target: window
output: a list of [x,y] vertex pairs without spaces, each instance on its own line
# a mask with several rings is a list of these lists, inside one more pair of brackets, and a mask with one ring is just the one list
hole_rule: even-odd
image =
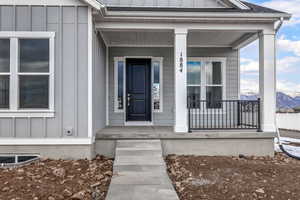
[[163,58],[153,58],[152,61],[152,74],[153,78],[152,83],[152,98],[153,110],[156,112],[162,112],[162,72]]
[[54,117],[54,33],[44,32],[4,32],[0,34],[0,117],[6,117],[10,116],[17,117]]
[[115,57],[114,60],[115,66],[114,71],[115,69],[115,98],[115,112],[122,112],[124,109],[124,95],[125,87],[124,89],[125,81],[125,58],[119,57]]
[[207,100],[206,108],[213,109],[221,109],[222,105],[221,100],[223,100],[225,92],[224,93],[225,86],[224,88],[225,76],[225,66],[226,58],[189,58],[187,65],[187,83],[188,85],[187,92],[193,106],[201,105],[196,101],[203,100]]
[[0,109],[9,109],[9,97],[10,79],[10,40],[8,39],[0,39]]

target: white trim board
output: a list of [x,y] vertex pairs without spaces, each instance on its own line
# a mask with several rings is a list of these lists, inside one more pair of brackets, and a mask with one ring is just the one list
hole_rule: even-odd
[[77,0],[0,0],[0,5],[35,5],[52,6],[84,6],[88,5],[86,3],[90,1],[95,1],[93,0],[84,0],[87,2],[85,3],[81,2],[83,1]]
[[93,24],[92,9],[90,6],[88,9],[88,98],[88,136],[89,138],[93,138]]
[[0,145],[5,146],[5,145],[9,146],[22,145],[89,145],[93,144],[93,142],[91,138],[35,138],[1,138],[0,143]]

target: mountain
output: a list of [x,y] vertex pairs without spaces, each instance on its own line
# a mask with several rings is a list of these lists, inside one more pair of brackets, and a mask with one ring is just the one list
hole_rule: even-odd
[[[282,92],[277,92],[277,109],[291,109],[300,106],[300,96],[292,97]],[[242,94],[241,97],[242,100],[255,100],[257,99],[259,95],[254,93],[245,93],[247,94]]]

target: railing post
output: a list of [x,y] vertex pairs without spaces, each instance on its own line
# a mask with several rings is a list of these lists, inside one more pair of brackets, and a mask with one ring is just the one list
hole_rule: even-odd
[[258,119],[258,126],[257,129],[258,127],[257,132],[262,132],[261,127],[261,100],[262,99],[258,98],[258,113],[257,111],[258,115],[257,117]]
[[241,123],[240,119],[241,121],[240,116],[240,101],[239,99],[237,106],[237,111],[238,117],[237,115],[238,121],[237,125],[240,126],[241,124]]
[[190,97],[188,95],[187,100],[188,105],[187,103],[188,113],[188,132],[191,133],[191,119],[190,114],[191,116],[191,109],[190,111],[191,107]]

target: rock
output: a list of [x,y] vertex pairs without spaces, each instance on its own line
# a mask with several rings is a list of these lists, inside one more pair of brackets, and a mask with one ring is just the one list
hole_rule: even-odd
[[258,193],[264,194],[266,192],[261,188],[260,188],[255,191]]
[[66,188],[63,192],[63,196],[68,197],[72,196],[73,193],[69,190],[67,189]]
[[9,190],[11,188],[7,187],[3,187],[5,188],[2,188],[2,192],[5,192]]
[[105,178],[103,175],[99,174],[100,175],[96,175],[95,177],[97,180],[101,180]]
[[53,174],[58,177],[64,177],[66,174],[65,169],[61,168],[56,168],[53,170]]
[[97,183],[91,185],[92,188],[99,187],[97,186],[101,185],[101,182],[97,182]]
[[112,176],[113,175],[112,171],[108,171],[104,173],[104,174],[108,176]]
[[49,195],[48,200],[55,200],[55,198],[51,196],[50,197]]
[[83,200],[85,195],[85,191],[81,191],[75,194],[70,198],[73,200]]
[[38,197],[34,197],[33,200],[39,200]]

